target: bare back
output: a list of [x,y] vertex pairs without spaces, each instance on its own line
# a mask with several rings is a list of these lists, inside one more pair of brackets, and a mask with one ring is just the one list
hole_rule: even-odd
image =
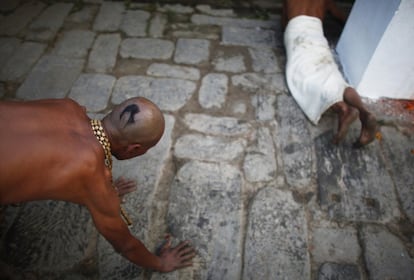
[[85,183],[82,179],[88,168],[96,168],[96,157],[100,154],[95,152],[94,147],[99,150],[99,146],[91,130],[85,109],[70,99],[62,100],[44,100],[24,102],[0,102],[0,127],[1,131],[0,152],[1,157],[0,166],[0,204],[5,204],[33,200],[53,199],[64,200],[81,203],[84,192],[83,187]]

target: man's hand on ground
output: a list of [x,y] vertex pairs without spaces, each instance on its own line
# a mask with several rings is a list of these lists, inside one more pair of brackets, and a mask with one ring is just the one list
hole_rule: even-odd
[[137,185],[136,181],[123,178],[124,177],[118,177],[113,184],[113,185],[119,196],[122,202],[125,195],[136,190],[137,189]]
[[184,241],[175,247],[171,247],[171,239],[170,235],[167,235],[164,245],[160,249],[158,254],[161,259],[162,265],[161,272],[170,272],[174,270],[186,267],[192,265],[192,260],[196,254],[193,247],[189,243],[189,241]]

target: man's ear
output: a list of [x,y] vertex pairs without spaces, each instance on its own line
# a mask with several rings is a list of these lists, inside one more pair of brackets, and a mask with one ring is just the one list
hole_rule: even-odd
[[129,144],[127,148],[127,151],[128,153],[136,151],[140,149],[141,148],[141,144],[137,143],[133,144]]

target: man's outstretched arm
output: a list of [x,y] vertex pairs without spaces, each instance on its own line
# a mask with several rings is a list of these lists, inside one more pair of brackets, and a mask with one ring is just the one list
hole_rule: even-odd
[[194,249],[186,242],[181,242],[177,247],[171,248],[168,243],[162,248],[160,256],[155,255],[148,250],[143,243],[131,234],[127,226],[120,216],[120,210],[119,199],[115,197],[113,202],[104,204],[104,208],[93,206],[88,207],[98,231],[111,243],[115,250],[130,261],[137,265],[145,268],[163,272],[169,272],[181,268],[192,265],[191,261],[195,254]]

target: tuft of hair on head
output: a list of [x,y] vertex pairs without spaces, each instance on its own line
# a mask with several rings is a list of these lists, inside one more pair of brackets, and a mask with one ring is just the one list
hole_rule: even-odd
[[135,97],[137,98],[132,98],[125,101],[119,105],[114,109],[112,119],[121,137],[130,143],[137,143],[151,146],[156,144],[160,139],[164,131],[165,121],[162,113],[158,107],[148,99],[141,97]]
[[131,104],[129,105],[128,105],[124,108],[119,117],[120,120],[122,125],[124,128],[128,125],[135,123],[135,115],[139,113],[140,111],[140,109],[138,105],[136,104]]

